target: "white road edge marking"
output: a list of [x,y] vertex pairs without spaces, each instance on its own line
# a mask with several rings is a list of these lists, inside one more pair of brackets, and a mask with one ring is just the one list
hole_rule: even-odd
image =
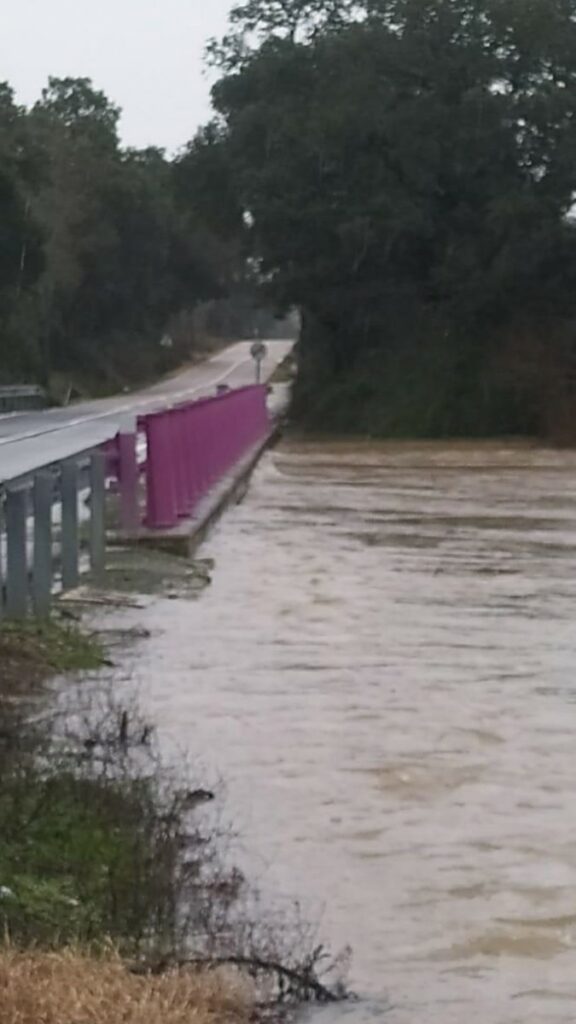
[[226,372],[210,381],[193,388],[171,393],[169,397],[154,397],[142,398],[128,405],[119,407],[102,413],[80,417],[74,420],[67,421],[65,424],[6,438],[0,440],[0,447],[18,443],[51,434],[71,429],[75,427],[100,421],[107,418],[120,417],[132,413],[136,414],[138,409],[145,406],[164,405],[168,409],[176,400],[194,395],[199,391],[216,386],[246,363],[253,361],[249,355],[229,367]]

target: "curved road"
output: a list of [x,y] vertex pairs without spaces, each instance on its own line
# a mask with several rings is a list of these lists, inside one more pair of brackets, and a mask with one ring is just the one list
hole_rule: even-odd
[[[122,425],[138,416],[193,398],[213,393],[218,384],[225,383],[232,387],[239,387],[255,382],[255,365],[250,353],[251,342],[245,341],[230,346],[205,361],[142,391],[74,405],[69,407],[0,416],[0,484],[20,478],[35,470],[96,446],[114,437]],[[275,340],[267,343],[268,353],[263,365],[262,380],[268,380],[277,366],[292,349],[295,342]]]

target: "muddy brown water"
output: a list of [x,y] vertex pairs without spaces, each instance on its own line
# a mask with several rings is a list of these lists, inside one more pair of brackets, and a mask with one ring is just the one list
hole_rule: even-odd
[[262,888],[294,897],[320,918],[320,932],[334,947],[353,946],[352,986],[365,998],[357,1004],[318,1012],[317,1024],[351,1024],[382,1019],[394,1024],[462,1024],[468,1017],[484,1024],[573,1024],[576,1019],[576,455],[513,445],[365,445],[287,444],[264,458],[244,504],[229,511],[202,552],[217,560],[213,584],[196,603],[156,599],[138,620],[154,632],[135,662],[147,706],[172,749],[189,748],[211,772],[226,778],[229,801]]

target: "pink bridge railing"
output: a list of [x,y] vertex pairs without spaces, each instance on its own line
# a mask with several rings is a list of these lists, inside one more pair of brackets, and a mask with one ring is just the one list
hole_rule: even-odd
[[[146,458],[139,467],[137,438],[135,434],[120,434],[113,447],[108,449],[112,475],[118,477],[123,525],[127,529],[137,528],[140,519],[148,529],[166,529],[176,526],[180,519],[194,516],[201,502],[215,486],[235,468],[270,433],[270,420],[267,408],[266,387],[257,385],[242,388],[140,417],[138,426],[145,439]],[[145,482],[145,512],[142,518],[138,496],[139,480],[143,471]]]

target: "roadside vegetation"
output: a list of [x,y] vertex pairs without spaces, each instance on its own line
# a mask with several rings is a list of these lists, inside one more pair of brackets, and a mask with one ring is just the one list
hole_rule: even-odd
[[[263,909],[259,895],[230,859],[231,831],[223,824],[218,793],[210,792],[183,765],[167,765],[160,755],[153,727],[141,718],[136,701],[118,702],[101,647],[74,628],[46,625],[1,628],[0,648],[10,669],[0,673],[0,998],[3,1024],[61,1023],[74,1020],[176,1024],[189,1019],[192,1007],[199,1022],[251,1020],[307,1000],[330,1001],[345,996],[336,967],[296,911],[279,914]],[[76,679],[53,684],[49,676],[73,670]]]
[[105,660],[104,652],[98,639],[81,631],[68,623],[52,620],[43,622],[30,621],[2,623],[0,630],[0,693],[29,693],[31,688],[40,683],[48,677],[68,672],[93,670],[101,667]]
[[288,384],[293,382],[297,373],[297,362],[292,352],[280,363],[269,380],[269,384]]
[[244,0],[232,6],[229,33],[209,46],[209,58],[219,77],[212,92],[216,116],[171,160],[157,148],[123,149],[118,136],[119,109],[87,78],[51,78],[33,108],[18,106],[8,83],[0,84],[0,383],[25,380],[43,382],[57,399],[132,386],[185,363],[213,340],[286,332],[279,318],[298,308],[303,326],[293,410],[301,425],[323,430],[399,437],[531,434],[571,442],[576,434],[576,128],[576,3],[572,0]]
[[109,953],[95,958],[71,950],[62,953],[20,952],[8,948],[0,956],[0,987],[3,1024],[66,1024],[77,1021],[92,1024],[222,1024],[239,1024],[253,1020],[254,995],[251,987],[230,973],[200,976],[176,971],[160,976],[136,976],[119,957]]
[[212,94],[218,118],[199,135],[180,164],[192,174],[200,155],[219,172],[206,177],[204,207],[207,211],[225,181],[228,206],[220,204],[218,218],[250,212],[249,241],[271,300],[283,308],[299,306],[304,320],[294,412],[301,423],[315,429],[392,436],[537,434],[571,442],[576,436],[576,230],[573,207],[576,184],[576,3],[569,0],[286,0],[246,0],[233,6],[228,36],[211,45],[211,58],[220,75]]
[[34,382],[44,385],[55,400],[65,400],[74,394],[103,393],[159,377],[213,347],[215,342],[253,336],[256,329],[270,335],[279,329],[271,314],[258,308],[254,267],[247,261],[243,228],[231,234],[213,229],[195,198],[193,183],[159,148],[139,150],[122,148],[117,130],[121,110],[87,78],[52,78],[31,109],[18,105],[8,82],[0,83],[0,384]]

